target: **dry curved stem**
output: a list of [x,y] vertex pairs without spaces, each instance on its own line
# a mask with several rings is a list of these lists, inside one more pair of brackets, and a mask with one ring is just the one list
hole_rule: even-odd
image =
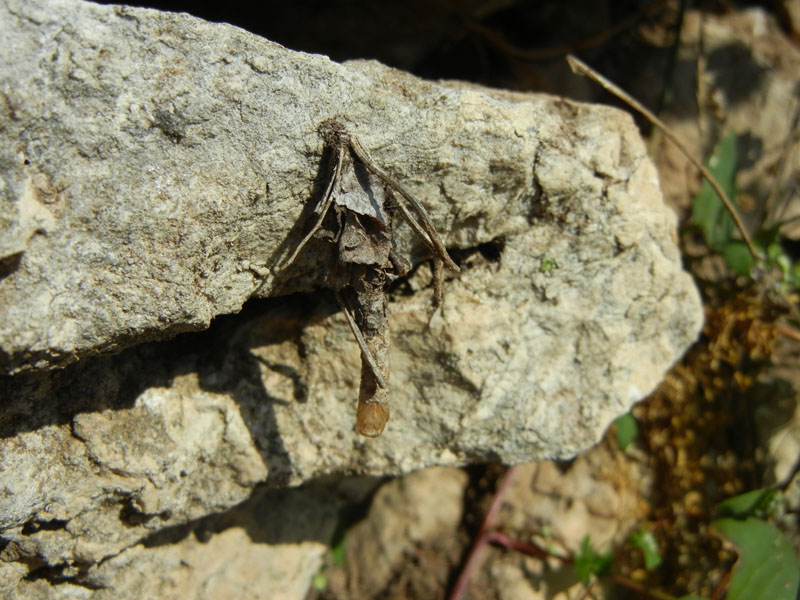
[[357,342],[362,353],[363,358],[367,361],[372,371],[376,381],[380,387],[385,389],[388,387],[385,380],[382,375],[374,357],[368,348],[365,340],[362,334],[350,312],[343,300],[338,290],[334,290],[334,294],[337,301],[345,316],[349,326]]
[[323,199],[315,212],[319,211],[319,216],[316,222],[298,245],[290,257],[281,265],[277,267],[276,273],[280,273],[292,265],[303,248],[320,228],[334,200],[334,185],[338,180],[341,174],[344,155],[344,149],[339,146],[336,150],[338,155],[336,165],[332,174]]
[[609,80],[597,72],[573,55],[567,55],[567,61],[574,73],[588,77],[625,102],[639,112],[653,124],[660,128],[666,137],[671,140],[701,173],[719,196],[735,223],[754,260],[758,263],[761,258],[752,241],[736,209],[719,184],[703,164],[694,157],[689,150],[663,121],[628,94]]
[[384,183],[400,193],[402,197],[410,203],[419,218],[419,224],[413,217],[407,207],[401,202],[397,203],[404,217],[412,228],[429,247],[434,256],[440,258],[454,273],[459,273],[460,269],[450,257],[442,241],[431,222],[427,212],[417,199],[401,184],[378,167],[367,151],[355,137],[347,136],[350,147],[366,168]]
[[796,341],[800,341],[800,330],[799,330],[788,325],[778,323],[776,326],[776,332],[781,335],[785,337]]

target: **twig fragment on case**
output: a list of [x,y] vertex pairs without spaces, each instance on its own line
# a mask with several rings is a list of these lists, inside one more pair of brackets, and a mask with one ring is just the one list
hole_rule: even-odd
[[408,272],[411,265],[394,250],[392,222],[393,213],[396,208],[429,249],[433,260],[434,297],[437,306],[442,300],[442,276],[444,264],[453,272],[460,271],[447,252],[444,244],[422,205],[406,188],[377,166],[364,146],[338,121],[331,119],[320,124],[318,131],[332,154],[333,169],[324,195],[315,210],[316,218],[314,224],[278,271],[284,270],[294,262],[305,245],[316,235],[337,246],[327,270],[326,283],[333,291],[361,350],[362,362],[356,425],[360,435],[376,437],[382,433],[389,418],[388,354],[389,350],[389,334],[385,288],[390,276],[402,276]]

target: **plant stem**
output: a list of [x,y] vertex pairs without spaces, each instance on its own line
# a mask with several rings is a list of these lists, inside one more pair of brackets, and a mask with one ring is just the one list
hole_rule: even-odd
[[672,141],[685,155],[694,166],[699,170],[719,196],[735,223],[754,260],[759,263],[760,256],[752,242],[736,209],[719,184],[703,164],[694,157],[689,150],[663,121],[623,90],[574,56],[568,54],[567,61],[574,73],[581,75],[585,75],[622,100],[639,112],[653,124],[660,128],[666,137]]
[[491,505],[485,516],[478,535],[449,597],[450,600],[459,600],[463,597],[473,573],[480,563],[481,555],[495,527],[498,514],[516,471],[516,467],[512,466],[507,470],[499,484]]

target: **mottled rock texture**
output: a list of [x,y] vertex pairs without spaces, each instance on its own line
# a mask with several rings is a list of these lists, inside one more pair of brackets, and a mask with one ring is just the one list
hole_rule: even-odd
[[[77,597],[136,597],[137,587],[103,565],[135,569],[154,548],[147,540],[246,501],[260,484],[278,487],[344,473],[401,474],[429,466],[573,456],[594,444],[610,421],[646,395],[697,335],[702,319],[700,300],[675,246],[675,216],[663,205],[656,173],[631,118],[618,110],[551,97],[424,81],[373,62],[332,63],[325,57],[293,52],[228,25],[206,23],[190,16],[64,0],[0,2],[0,236],[0,417],[0,581],[10,595],[23,575],[31,597],[50,585],[69,585]],[[345,123],[381,165],[422,201],[463,271],[446,282],[444,305],[434,313],[425,249],[405,225],[396,227],[396,246],[418,267],[390,291],[392,418],[382,438],[366,441],[353,430],[360,357],[343,315],[322,286],[329,249],[313,240],[291,270],[276,278],[273,267],[297,244],[328,181],[329,165],[316,127],[332,116]],[[319,562],[319,546],[312,546],[287,581],[308,580]],[[180,550],[173,550],[175,572],[162,568],[163,593],[181,568]],[[315,526],[298,518],[293,540],[319,539],[301,528]],[[267,523],[284,517],[266,511],[258,513]]]

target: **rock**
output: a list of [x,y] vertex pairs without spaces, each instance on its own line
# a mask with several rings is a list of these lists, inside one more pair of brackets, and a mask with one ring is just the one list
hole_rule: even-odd
[[333,568],[329,578],[332,595],[336,598],[365,598],[392,597],[391,590],[402,590],[406,598],[433,598],[441,596],[441,590],[446,589],[449,575],[462,559],[464,539],[458,534],[463,518],[464,493],[468,483],[468,475],[461,469],[433,467],[398,478],[382,486],[373,497],[368,515],[347,531],[345,541],[346,558],[338,573]]
[[[274,293],[275,280],[264,275],[298,238],[298,218],[304,203],[315,201],[326,178],[317,126],[328,117],[341,116],[386,169],[396,174],[425,202],[451,247],[468,248],[550,224],[551,233],[612,233],[601,252],[636,242],[645,225],[624,232],[625,212],[615,224],[600,200],[606,190],[612,206],[624,196],[644,195],[636,205],[647,206],[661,237],[673,229],[672,217],[664,212],[652,169],[628,116],[612,109],[574,104],[553,97],[516,95],[427,83],[369,61],[338,65],[322,57],[291,52],[230,26],[205,23],[189,16],[76,2],[40,1],[7,3],[0,36],[13,53],[6,53],[0,66],[4,108],[2,114],[3,214],[11,217],[1,236],[5,271],[0,287],[0,338],[3,367],[10,372],[32,368],[42,369],[183,331],[204,329],[215,315],[237,312],[249,297]],[[294,287],[309,290],[321,277],[313,272]],[[407,230],[398,242],[407,249],[414,236]],[[580,244],[594,253],[592,235]],[[306,256],[306,272],[319,263]]]
[[[0,42],[15,52],[0,54],[0,203],[5,220],[0,231],[0,365],[7,374],[0,383],[0,560],[0,578],[10,590],[26,575],[25,585],[108,585],[113,590],[133,589],[103,569],[117,560],[140,563],[156,552],[145,540],[244,502],[259,486],[280,487],[343,474],[402,474],[433,465],[452,466],[487,460],[511,463],[575,455],[595,443],[610,421],[648,393],[697,335],[702,319],[701,302],[675,245],[675,217],[662,203],[657,176],[631,118],[618,110],[550,97],[423,81],[373,62],[332,63],[324,57],[293,52],[225,24],[209,24],[185,15],[64,0],[11,1],[0,6]],[[302,238],[329,172],[317,126],[330,116],[343,120],[382,166],[420,198],[463,270],[445,283],[444,305],[434,312],[424,249],[403,224],[396,230],[398,250],[419,266],[390,291],[392,417],[382,438],[367,441],[353,432],[360,354],[343,316],[322,287],[325,244],[312,241],[290,272],[277,279],[272,270]],[[302,559],[319,564],[316,546]],[[219,547],[239,543],[234,532]]]
[[[584,538],[588,535],[594,548],[620,555],[626,541],[647,516],[654,484],[653,475],[648,471],[646,454],[633,446],[622,454],[614,442],[604,441],[567,464],[546,461],[516,467],[505,494],[494,489],[479,503],[475,497],[481,486],[473,480],[465,495],[468,479],[465,470],[435,467],[392,480],[377,491],[364,518],[345,532],[346,562],[325,570],[331,594],[332,598],[428,598],[443,597],[442,589],[452,591],[456,577],[463,574],[465,556],[473,552],[490,505],[502,493],[502,500],[490,528],[523,545],[531,544],[552,554],[549,558],[528,555],[521,549],[503,548],[489,542],[477,549],[477,560],[470,569],[465,597],[546,600],[578,597],[585,590],[569,560],[555,558],[578,556]],[[496,474],[489,468],[480,476],[481,481],[495,481]],[[471,507],[475,521],[464,519],[464,503]],[[465,522],[471,524],[470,536],[464,536]]]
[[[184,599],[189,598],[222,598],[260,599],[269,589],[269,597],[279,600],[300,600],[306,597],[312,576],[319,571],[338,522],[338,511],[344,506],[360,501],[376,487],[377,480],[366,478],[310,485],[289,490],[270,490],[262,486],[244,503],[220,515],[214,515],[182,525],[167,527],[102,560],[92,560],[35,569],[22,581],[16,581],[28,571],[24,561],[8,563],[0,584],[0,598],[30,598],[67,597],[101,599],[134,598]],[[21,549],[13,542],[4,550],[7,559],[11,548]],[[9,572],[19,576],[8,578]]]

